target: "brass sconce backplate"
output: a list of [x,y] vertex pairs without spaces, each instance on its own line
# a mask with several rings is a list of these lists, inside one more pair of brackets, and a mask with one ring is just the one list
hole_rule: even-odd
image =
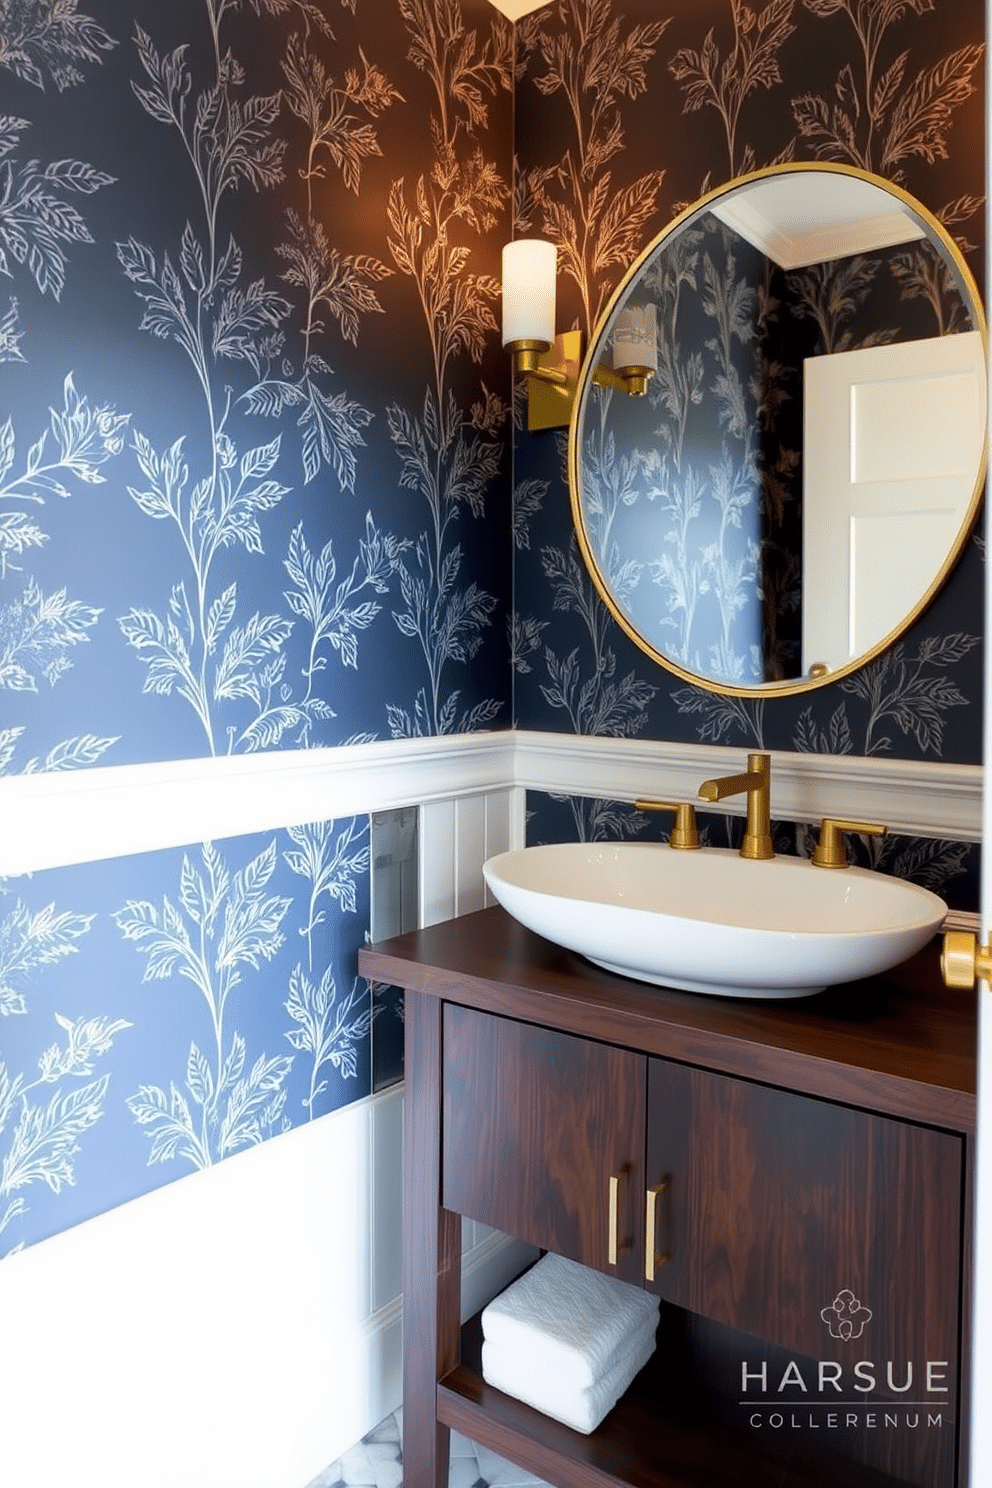
[[539,367],[566,374],[567,382],[563,385],[543,381],[537,376],[528,377],[528,427],[531,431],[568,426],[574,403],[582,356],[582,334],[579,329],[558,334],[550,349],[539,357]]

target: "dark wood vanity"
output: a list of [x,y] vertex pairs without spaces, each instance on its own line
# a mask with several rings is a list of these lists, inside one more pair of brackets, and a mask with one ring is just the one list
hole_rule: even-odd
[[[964,1488],[965,1467],[972,1165],[975,1116],[975,995],[943,988],[936,944],[890,974],[795,1002],[760,1002],[700,996],[644,985],[598,969],[526,930],[497,907],[362,950],[361,974],[406,988],[404,1400],[404,1460],[409,1488],[444,1488],[451,1427],[561,1488],[771,1485]],[[658,1293],[662,1309],[655,1356],[598,1430],[584,1437],[484,1383],[479,1319],[459,1325],[462,1215]]]

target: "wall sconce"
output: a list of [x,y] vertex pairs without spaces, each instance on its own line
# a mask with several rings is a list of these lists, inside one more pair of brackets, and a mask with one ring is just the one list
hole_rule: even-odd
[[504,245],[502,257],[503,291],[503,346],[512,356],[514,372],[528,377],[528,426],[531,430],[568,426],[574,404],[581,358],[581,332],[577,330],[555,335],[555,287],[558,251],[552,243],[535,239],[518,239]]
[[[511,354],[514,372],[528,378],[528,426],[530,430],[568,426],[574,405],[582,353],[580,330],[555,335],[557,250],[552,243],[535,239],[518,239],[504,245],[502,257],[503,285],[503,346]],[[653,303],[625,307],[618,314],[612,338],[612,369],[600,366],[593,374],[593,380],[602,385],[619,389],[631,396],[644,395],[651,375],[657,371],[657,309]]]
[[649,379],[657,370],[658,361],[657,346],[657,308],[654,302],[638,306],[628,305],[618,313],[612,340],[613,370],[621,387],[631,396],[640,396],[646,392]]
[[615,324],[611,339],[613,369],[601,365],[593,372],[592,380],[600,385],[622,390],[630,396],[641,396],[646,392],[648,382],[657,369],[657,308],[654,303],[639,306],[627,306],[616,313]]

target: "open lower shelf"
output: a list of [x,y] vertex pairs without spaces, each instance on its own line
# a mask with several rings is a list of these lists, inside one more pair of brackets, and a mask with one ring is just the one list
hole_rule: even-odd
[[774,1488],[897,1488],[905,1481],[826,1451],[793,1450],[787,1432],[772,1441],[731,1429],[694,1402],[692,1379],[675,1360],[665,1361],[660,1349],[596,1431],[587,1436],[574,1431],[485,1383],[481,1368],[481,1319],[476,1315],[462,1329],[462,1362],[437,1385],[437,1420],[560,1488],[614,1488],[618,1485],[634,1485],[638,1488],[740,1488],[742,1482]]

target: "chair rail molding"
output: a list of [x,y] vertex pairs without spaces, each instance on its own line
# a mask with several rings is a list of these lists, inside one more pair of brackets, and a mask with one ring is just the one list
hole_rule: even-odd
[[[103,767],[87,771],[9,776],[0,779],[0,875],[11,875],[290,826],[305,822],[516,788],[521,804],[526,789],[630,801],[646,796],[694,798],[702,778],[740,768],[746,746],[726,747],[509,730],[498,732],[376,742],[332,748]],[[813,821],[825,815],[884,820],[892,832],[970,842],[981,841],[982,766],[861,757],[772,752],[772,815],[777,820]]]

